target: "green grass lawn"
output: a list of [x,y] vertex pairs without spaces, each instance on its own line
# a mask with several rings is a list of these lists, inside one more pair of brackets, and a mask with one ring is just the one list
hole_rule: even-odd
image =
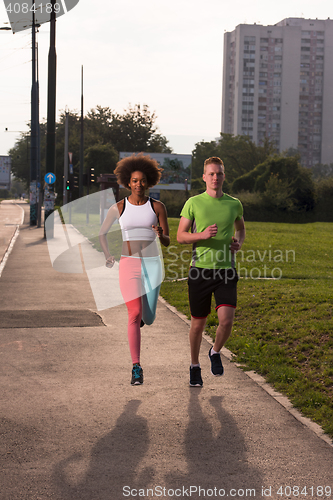
[[[246,241],[237,259],[237,268],[241,277],[238,289],[238,304],[233,333],[226,346],[235,354],[234,360],[243,365],[245,369],[254,370],[264,376],[275,388],[289,397],[295,407],[321,425],[328,434],[333,437],[333,324],[332,315],[333,293],[333,261],[332,257],[333,239],[333,223],[292,224],[248,222]],[[161,289],[161,295],[171,304],[190,318],[186,279],[192,249],[187,245],[179,245],[176,240],[178,219],[170,219],[171,243],[169,248],[164,250],[164,260],[166,277]],[[213,310],[207,321],[206,332],[214,338],[218,315]]]

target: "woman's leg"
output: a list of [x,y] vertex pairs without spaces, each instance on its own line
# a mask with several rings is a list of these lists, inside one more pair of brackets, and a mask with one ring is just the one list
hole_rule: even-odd
[[142,297],[142,319],[147,325],[151,325],[154,321],[156,316],[156,311],[158,298],[163,275],[161,261],[159,257],[153,258],[142,258],[142,280],[145,293]]
[[140,259],[127,257],[120,258],[119,271],[120,288],[128,310],[128,336],[129,346],[133,364],[140,363],[140,348],[141,340],[140,323],[142,315],[142,302],[141,298],[142,292],[141,269],[141,263]]

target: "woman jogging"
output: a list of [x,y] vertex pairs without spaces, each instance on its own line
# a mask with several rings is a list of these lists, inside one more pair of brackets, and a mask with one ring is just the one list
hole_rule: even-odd
[[119,161],[114,172],[118,183],[130,189],[131,195],[113,205],[109,210],[101,228],[99,238],[106,260],[106,266],[110,267],[114,266],[115,258],[109,252],[107,234],[113,223],[118,219],[122,233],[122,252],[119,264],[119,279],[121,292],[128,310],[128,334],[129,346],[133,364],[131,385],[141,385],[143,381],[143,372],[140,362],[140,351],[141,337],[140,326],[153,323],[156,313],[157,301],[162,280],[162,264],[156,239],[156,235],[162,244],[167,247],[170,243],[166,209],[164,204],[145,195],[146,190],[154,186],[159,182],[161,175],[161,169],[156,161],[142,154],[127,157]]

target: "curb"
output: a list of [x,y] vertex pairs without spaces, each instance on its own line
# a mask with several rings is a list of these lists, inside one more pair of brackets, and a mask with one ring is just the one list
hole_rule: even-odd
[[[317,435],[321,439],[326,442],[329,446],[333,447],[333,442],[328,435],[324,433],[323,429],[316,423],[307,417],[303,416],[292,404],[288,398],[274,389],[271,385],[267,383],[265,379],[254,371],[247,371],[243,370],[244,373],[276,401],[282,406],[297,420]],[[186,316],[178,311],[175,307],[170,305],[165,299],[159,296],[159,301],[165,305],[168,309],[176,315],[189,326],[191,323]],[[221,354],[231,362],[235,355],[229,350],[223,346]],[[212,341],[211,337],[204,333],[203,336],[211,345]],[[238,363],[234,363],[236,367],[241,369],[242,365]]]
[[0,278],[2,274],[9,256],[13,248],[17,238],[18,238],[19,232],[19,225],[16,225],[16,227],[10,240],[8,244],[7,248],[0,261]]
[[[4,269],[8,258],[12,250],[19,233],[19,228],[24,222],[24,218],[25,214],[24,209],[20,207],[22,211],[22,219],[20,223],[18,224],[13,224],[13,226],[17,226],[16,227],[14,231],[6,249],[1,259],[0,260],[0,278]],[[17,203],[12,203],[18,206]]]

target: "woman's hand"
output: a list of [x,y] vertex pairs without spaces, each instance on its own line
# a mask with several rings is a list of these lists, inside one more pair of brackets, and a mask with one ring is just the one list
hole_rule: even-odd
[[115,260],[114,256],[110,255],[106,260],[106,267],[111,268],[112,268],[115,262]]
[[163,234],[163,228],[161,226],[157,225],[158,226],[152,225],[152,228],[157,236],[158,236],[160,239]]

